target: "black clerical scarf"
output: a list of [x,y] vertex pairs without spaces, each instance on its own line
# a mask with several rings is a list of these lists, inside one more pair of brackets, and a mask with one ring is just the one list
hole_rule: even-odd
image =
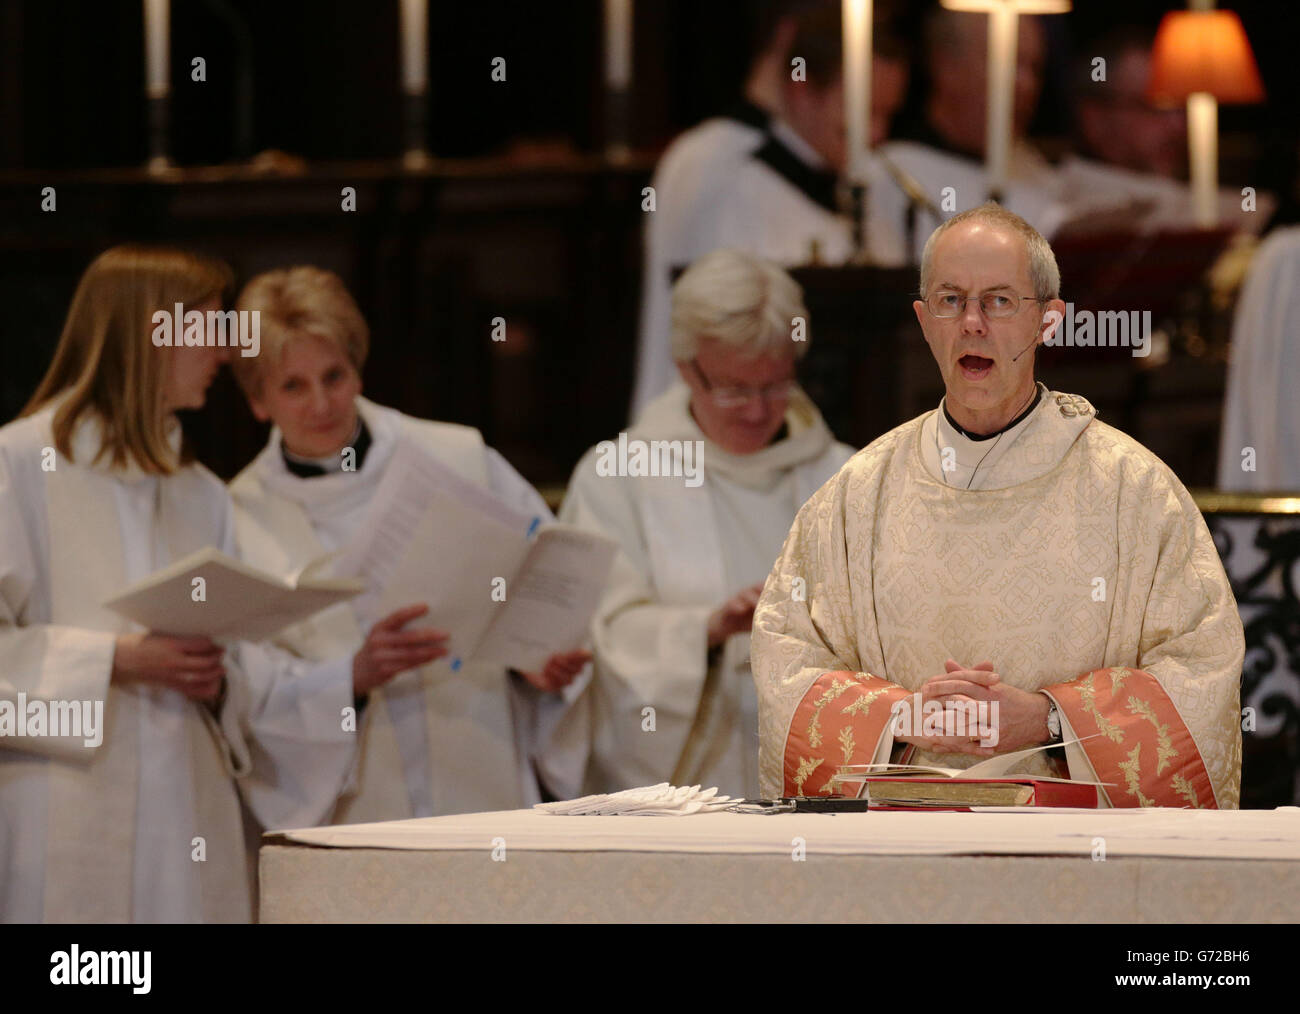
[[[293,474],[302,478],[311,478],[334,473],[317,464],[294,456],[287,450],[282,439],[280,448],[285,467]],[[355,454],[355,470],[359,471],[363,464],[365,456],[372,443],[371,434],[363,419],[358,416],[358,430],[350,444]]]
[[771,122],[771,114],[759,106],[746,99],[741,98],[722,111],[721,115],[725,118],[731,119],[765,132],[769,129]]
[[811,167],[774,135],[769,133],[764,144],[755,152],[753,157],[764,163],[792,186],[799,190],[815,203],[833,213],[838,213],[839,207],[836,198],[837,176],[834,172]]

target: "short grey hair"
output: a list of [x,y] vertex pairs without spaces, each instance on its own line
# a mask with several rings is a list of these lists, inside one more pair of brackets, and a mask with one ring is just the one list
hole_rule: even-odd
[[1060,271],[1053,251],[1045,238],[1024,219],[995,202],[989,201],[977,207],[960,213],[942,223],[928,238],[923,249],[920,271],[920,290],[923,300],[929,293],[929,286],[932,279],[933,255],[938,239],[951,228],[970,222],[980,222],[1012,232],[1024,239],[1028,258],[1028,270],[1035,297],[1052,301],[1060,296]]
[[[674,361],[688,361],[696,355],[701,339],[711,338],[756,354],[789,352],[796,360],[806,353],[808,345],[808,315],[801,286],[784,270],[772,263],[739,250],[723,248],[698,258],[677,281],[672,290],[671,341]],[[794,340],[797,317],[803,320],[802,340]]]

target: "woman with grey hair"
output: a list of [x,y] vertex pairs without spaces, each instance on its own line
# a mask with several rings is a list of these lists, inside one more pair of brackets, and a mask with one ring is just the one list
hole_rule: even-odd
[[611,535],[622,547],[591,630],[596,672],[588,691],[593,708],[593,741],[587,791],[609,791],[658,782],[716,785],[725,793],[753,795],[757,790],[757,705],[748,663],[750,619],[764,580],[799,508],[854,452],[834,439],[817,410],[795,382],[795,363],[808,349],[808,317],[799,286],[784,270],[751,255],[724,248],[702,257],[683,274],[673,289],[672,348],[680,382],[649,404],[630,430],[589,450],[575,470],[560,519]]

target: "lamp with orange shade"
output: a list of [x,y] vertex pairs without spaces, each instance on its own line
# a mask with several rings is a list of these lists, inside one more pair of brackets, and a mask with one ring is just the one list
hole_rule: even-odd
[[1219,103],[1247,104],[1263,101],[1264,89],[1248,39],[1237,14],[1226,10],[1200,9],[1167,13],[1162,20],[1155,41],[1147,99],[1157,103],[1187,102],[1190,169],[1195,220],[1201,227],[1212,228],[1217,224],[1218,129],[1217,110]]

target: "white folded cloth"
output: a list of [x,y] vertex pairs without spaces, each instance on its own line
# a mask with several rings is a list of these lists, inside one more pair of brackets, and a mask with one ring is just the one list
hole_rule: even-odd
[[591,795],[572,800],[535,804],[534,809],[557,815],[613,815],[678,816],[726,809],[736,803],[731,797],[719,794],[716,787],[701,790],[701,786],[675,787],[666,782],[655,785],[635,788],[613,793]]

